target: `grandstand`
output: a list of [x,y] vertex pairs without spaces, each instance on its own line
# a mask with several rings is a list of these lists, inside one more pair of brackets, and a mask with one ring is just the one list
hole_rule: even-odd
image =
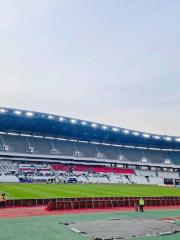
[[37,181],[46,181],[50,180],[63,181],[73,177],[79,182],[104,183],[145,184],[163,184],[168,183],[175,184],[179,184],[180,158],[179,138],[175,137],[152,134],[125,129],[77,119],[72,119],[67,117],[15,109],[0,108],[1,117],[0,122],[0,182]]
[[[6,204],[11,209],[16,206],[21,207],[26,207],[26,211],[18,211],[20,215],[27,213],[27,206],[34,206],[34,212],[38,209],[48,210],[52,210],[56,209],[65,213],[68,210],[76,210],[81,209],[81,212],[85,209],[89,211],[105,208],[120,208],[129,207],[134,209],[134,204],[138,204],[140,199],[139,194],[144,196],[146,207],[156,206],[167,207],[171,205],[178,207],[180,200],[178,188],[171,188],[180,186],[180,150],[178,137],[164,136],[135,131],[112,126],[76,119],[72,119],[67,117],[14,109],[0,108],[0,174],[1,192],[6,192],[8,199]],[[164,186],[172,186],[168,192]],[[48,214],[41,212],[42,216]],[[64,183],[73,183],[68,185]]]

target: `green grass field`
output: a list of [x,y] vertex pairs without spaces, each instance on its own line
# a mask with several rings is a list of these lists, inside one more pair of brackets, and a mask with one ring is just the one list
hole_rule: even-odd
[[71,197],[106,197],[115,196],[124,197],[129,196],[127,197],[136,196],[180,196],[180,188],[161,187],[157,186],[137,185],[116,185],[102,184],[104,185],[98,184],[87,185],[73,184],[48,184],[50,185],[44,184],[0,184],[0,194],[6,193],[8,199],[19,199],[48,198]]

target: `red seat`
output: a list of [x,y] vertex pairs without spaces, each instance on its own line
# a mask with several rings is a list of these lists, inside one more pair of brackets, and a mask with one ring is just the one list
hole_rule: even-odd
[[51,165],[52,168],[56,171],[66,171],[66,172],[70,170],[64,165]]
[[125,169],[113,168],[114,173],[125,174],[134,174],[134,171],[131,169]]
[[112,172],[111,168],[95,167],[91,167],[91,168],[93,171],[94,172],[100,172],[105,173],[103,172],[108,173],[112,173]]

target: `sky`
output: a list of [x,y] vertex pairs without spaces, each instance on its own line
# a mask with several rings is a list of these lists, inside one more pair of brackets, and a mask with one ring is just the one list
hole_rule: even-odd
[[180,136],[180,9],[180,0],[174,0],[62,0],[33,0],[29,1],[19,0],[0,0],[0,106],[48,113],[92,121],[124,128],[166,135]]

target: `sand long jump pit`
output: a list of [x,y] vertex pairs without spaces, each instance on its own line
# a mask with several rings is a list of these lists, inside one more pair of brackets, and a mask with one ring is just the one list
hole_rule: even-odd
[[176,224],[172,221],[172,222],[168,221],[164,221],[152,218],[136,218],[132,219],[110,219],[106,220],[86,221],[66,224],[71,230],[83,235],[90,239],[97,240],[123,239],[127,239],[139,237],[155,236],[159,235],[174,234],[180,232],[180,225]]

